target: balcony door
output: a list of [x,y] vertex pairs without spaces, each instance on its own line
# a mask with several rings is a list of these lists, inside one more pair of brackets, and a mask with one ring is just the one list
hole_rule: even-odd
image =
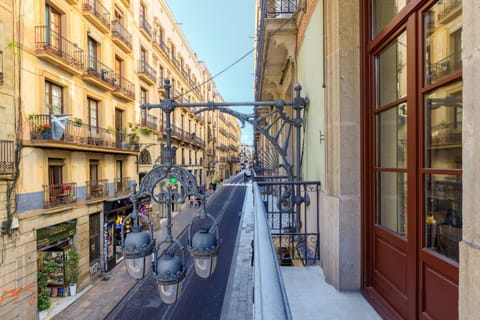
[[[365,100],[364,145],[366,150],[363,198],[366,227],[365,292],[384,318],[419,319],[458,319],[458,246],[462,236],[462,109],[461,40],[461,1],[418,1],[422,6],[407,6],[406,1],[389,2],[392,7],[380,0],[371,0],[366,7],[371,9],[373,20],[368,22],[370,32],[365,35],[366,41],[364,82]],[[402,2],[406,9],[402,10]]]

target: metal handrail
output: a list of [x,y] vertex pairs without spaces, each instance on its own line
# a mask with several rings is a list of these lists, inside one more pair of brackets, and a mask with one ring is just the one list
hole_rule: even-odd
[[286,292],[276,254],[271,238],[270,232],[266,218],[266,214],[262,200],[259,187],[257,183],[253,183],[253,197],[255,216],[254,266],[254,296],[255,300],[254,309],[254,315],[255,319],[273,319],[277,320],[288,319],[292,319],[291,312]]

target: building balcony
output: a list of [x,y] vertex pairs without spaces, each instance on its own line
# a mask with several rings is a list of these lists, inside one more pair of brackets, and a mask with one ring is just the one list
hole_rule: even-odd
[[462,8],[462,0],[446,0],[442,1],[442,7],[438,13],[437,19],[440,24],[445,24],[449,22],[455,18],[461,16]]
[[77,201],[76,194],[76,183],[64,183],[62,184],[51,184],[43,186],[44,198],[44,208],[46,209],[58,207],[73,204]]
[[[293,71],[286,67],[296,57],[296,43],[297,27],[295,19],[290,19],[295,12],[297,7],[297,0],[263,0],[257,30],[257,47],[256,76],[255,91],[257,100],[270,100],[277,95],[277,91],[285,91],[284,89],[288,87],[293,80]],[[277,32],[280,27],[283,32]]]
[[138,77],[146,83],[150,85],[154,85],[156,82],[156,70],[147,63],[146,61],[142,60],[138,60],[137,71]]
[[93,58],[89,58],[88,63],[89,65],[84,74],[83,79],[88,82],[105,90],[111,91],[114,89],[114,85],[113,81],[114,79],[114,75],[113,71],[101,62]]
[[162,38],[162,36],[160,32],[155,32],[153,35],[153,47],[155,48],[164,55],[165,58],[169,60],[170,56],[167,44],[165,42]]
[[129,183],[129,181],[132,179],[128,177],[125,177],[121,178],[115,178],[114,181],[114,196],[117,197],[130,194],[131,193],[131,189]]
[[135,101],[135,85],[131,82],[119,74],[115,74],[113,79],[112,81],[114,89],[115,90],[111,93],[115,96],[124,100],[128,102],[132,102]]
[[140,14],[139,22],[140,32],[146,37],[150,40],[152,40],[152,36],[153,34],[151,25],[150,25],[145,16],[141,15]]
[[108,195],[108,191],[107,187],[108,183],[108,180],[104,179],[102,180],[86,181],[87,191],[87,200],[90,200],[101,199],[107,196]]
[[127,30],[121,23],[121,22],[117,20],[113,20],[115,21],[112,21],[112,41],[119,47],[124,51],[129,54],[132,50],[132,36]]
[[13,174],[15,171],[15,146],[14,141],[4,140],[0,140],[0,176],[6,174]]
[[40,115],[30,115],[30,139],[36,146],[47,147],[54,147],[75,150],[83,150],[87,151],[93,149],[100,149],[106,152],[136,154],[138,153],[136,145],[129,143],[127,135],[123,132],[114,132],[111,130],[95,126],[91,126],[86,124],[81,124],[77,121],[67,120],[64,130],[49,114],[42,114]]
[[105,7],[101,1],[97,0],[83,0],[83,13],[84,17],[94,25],[101,31],[104,33],[108,33],[110,30],[110,13]]
[[174,66],[175,66],[179,71],[181,67],[180,64],[179,60],[174,56],[172,54],[171,60]]
[[427,70],[427,81],[430,83],[436,82],[437,80],[441,78],[459,71],[461,71],[462,67],[462,60],[455,57],[461,57],[461,52],[456,53],[451,55],[434,63],[429,64]]
[[35,51],[38,58],[53,64],[72,74],[81,74],[84,69],[84,54],[83,50],[66,38],[51,29],[47,26],[35,26]]
[[158,130],[158,117],[150,114],[146,112],[142,112],[141,117],[141,126],[150,128],[154,130]]

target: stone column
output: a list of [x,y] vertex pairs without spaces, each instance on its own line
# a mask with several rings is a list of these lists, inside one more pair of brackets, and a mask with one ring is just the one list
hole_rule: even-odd
[[359,23],[359,1],[353,0],[338,1],[334,0],[325,0],[325,11],[323,16],[326,20],[325,55],[326,59],[325,68],[326,77],[325,102],[326,132],[325,136],[326,148],[326,172],[321,199],[321,258],[326,280],[340,290],[359,290],[361,283],[361,219],[360,196],[360,110]]

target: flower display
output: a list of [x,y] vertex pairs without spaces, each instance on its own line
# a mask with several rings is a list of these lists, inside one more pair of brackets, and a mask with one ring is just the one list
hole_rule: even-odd
[[83,124],[83,120],[80,118],[75,117],[73,121],[76,126],[81,126]]
[[37,130],[41,132],[42,133],[46,133],[50,132],[51,128],[51,125],[48,123],[45,123],[38,125]]

